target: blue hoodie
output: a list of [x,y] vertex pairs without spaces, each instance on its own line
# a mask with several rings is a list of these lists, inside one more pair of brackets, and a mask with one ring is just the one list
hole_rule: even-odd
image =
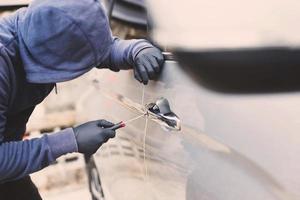
[[46,96],[51,92],[56,83],[71,80],[87,72],[95,67],[100,68],[107,67],[114,71],[122,69],[127,69],[134,65],[134,58],[143,49],[153,47],[146,40],[121,40],[112,36],[108,21],[103,8],[98,1],[92,0],[37,0],[32,2],[28,8],[22,8],[9,17],[0,20],[0,26],[0,145],[0,183],[14,180],[24,177],[49,165],[60,156],[69,153],[78,151],[73,129],[69,128],[54,134],[47,134],[38,139],[22,141],[23,134],[26,130],[26,124],[36,105],[43,101]]

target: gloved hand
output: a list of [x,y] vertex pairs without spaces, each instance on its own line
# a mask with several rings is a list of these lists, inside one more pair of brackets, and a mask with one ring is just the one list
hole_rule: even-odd
[[164,62],[164,58],[160,50],[157,48],[153,46],[154,47],[149,47],[140,51],[135,57],[134,60],[134,75],[136,79],[146,85],[147,84],[149,80],[153,80],[155,77],[157,73],[159,73]]
[[73,128],[78,147],[78,151],[81,153],[88,155],[92,155],[93,154],[100,148],[102,144],[106,143],[109,139],[115,137],[115,131],[110,129],[108,129],[114,125],[114,124],[105,120],[100,120],[96,121],[88,122],[77,127]]

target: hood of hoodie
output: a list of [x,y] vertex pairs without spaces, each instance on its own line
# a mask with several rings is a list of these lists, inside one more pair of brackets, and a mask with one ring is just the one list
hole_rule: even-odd
[[17,30],[19,51],[26,75],[27,81],[33,83],[53,83],[67,81],[75,78],[87,72],[93,68],[100,65],[108,55],[113,40],[107,17],[103,8],[99,1],[93,0],[36,0],[31,3],[24,14],[20,15],[17,21]]

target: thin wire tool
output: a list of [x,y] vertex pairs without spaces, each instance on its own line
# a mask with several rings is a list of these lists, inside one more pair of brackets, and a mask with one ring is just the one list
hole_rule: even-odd
[[[145,107],[145,113],[143,114],[128,120],[122,123],[127,124],[133,122],[143,117],[148,115],[147,109]],[[145,93],[145,85],[143,85],[142,94],[142,98],[141,100],[142,106],[146,106],[144,105]]]
[[140,115],[136,117],[131,119],[124,122],[124,124],[127,124],[135,121],[145,116],[145,114],[141,114],[143,115]]

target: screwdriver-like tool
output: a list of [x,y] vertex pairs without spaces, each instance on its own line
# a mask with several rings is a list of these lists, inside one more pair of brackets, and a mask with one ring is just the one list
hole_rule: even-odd
[[122,121],[118,123],[111,127],[110,128],[110,129],[115,131],[116,130],[124,127],[127,125]]

